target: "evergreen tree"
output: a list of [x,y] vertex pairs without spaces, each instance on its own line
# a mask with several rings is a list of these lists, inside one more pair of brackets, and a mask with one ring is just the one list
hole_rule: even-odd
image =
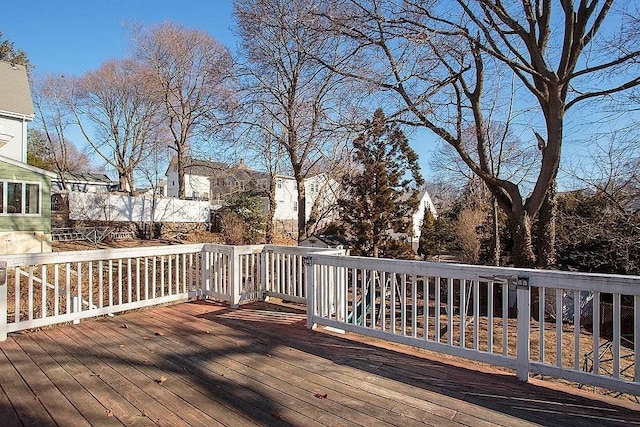
[[411,225],[410,212],[418,206],[418,188],[424,182],[420,173],[417,154],[412,150],[403,132],[396,124],[388,123],[381,109],[377,109],[374,114],[372,120],[367,122],[366,130],[354,140],[354,159],[360,169],[344,177],[345,197],[338,201],[342,218],[356,253],[377,257],[382,254],[389,257],[392,247],[393,233],[406,233]]
[[31,67],[29,60],[26,53],[23,50],[15,48],[13,43],[8,40],[2,40],[2,33],[0,30],[0,60],[16,64],[22,65],[29,71]]
[[418,254],[425,260],[427,260],[433,256],[439,254],[441,249],[441,242],[437,237],[436,219],[429,208],[426,207],[421,227],[421,231],[419,241]]
[[[264,204],[261,197],[253,189],[233,195],[229,198],[222,209],[223,221],[234,226],[226,228],[234,228],[234,234],[241,234],[227,237],[234,241],[230,244],[253,244],[263,239],[265,228]],[[223,232],[225,228],[225,223],[223,224]]]

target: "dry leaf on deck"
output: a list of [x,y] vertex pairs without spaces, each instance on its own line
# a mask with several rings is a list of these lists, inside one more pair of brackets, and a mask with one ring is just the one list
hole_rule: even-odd
[[157,380],[156,381],[157,383],[162,385],[167,379],[168,378],[163,375]]
[[321,399],[325,399],[329,396],[325,393],[325,394],[316,393],[314,396],[317,398]]

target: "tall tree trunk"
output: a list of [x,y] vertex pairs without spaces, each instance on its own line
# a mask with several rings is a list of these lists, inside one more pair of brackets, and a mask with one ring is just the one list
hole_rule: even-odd
[[531,219],[527,212],[523,210],[517,213],[512,213],[510,220],[511,222],[513,241],[513,264],[517,267],[535,267],[535,256],[532,241]]
[[185,187],[185,171],[184,173],[185,165],[184,152],[181,148],[179,144],[177,144],[177,164],[178,186],[178,199],[184,200],[186,196]]
[[499,220],[499,207],[495,196],[492,196],[492,214],[491,212],[492,220],[492,260],[494,265],[498,266],[500,265],[501,247],[500,237]]
[[536,266],[540,268],[551,268],[555,266],[556,256],[555,244],[556,230],[556,214],[557,210],[556,191],[556,185],[554,181],[548,190],[543,203],[539,211],[538,216],[537,245],[537,259]]
[[128,187],[128,180],[125,172],[119,172],[119,176],[118,177],[119,181],[120,191],[131,191]]
[[270,180],[268,190],[268,206],[266,218],[265,231],[265,240],[266,244],[273,244],[275,235],[274,225],[274,221],[275,211],[277,207],[276,194],[276,179],[274,174],[270,174]]
[[300,242],[307,238],[306,227],[306,195],[304,183],[304,178],[301,172],[301,167],[294,167],[294,177],[296,181],[297,189],[298,197],[297,195],[298,211],[298,221],[297,225],[298,233],[298,242]]

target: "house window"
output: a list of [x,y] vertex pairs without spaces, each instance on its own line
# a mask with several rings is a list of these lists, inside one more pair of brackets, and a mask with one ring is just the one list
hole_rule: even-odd
[[15,183],[11,182],[7,184],[7,213],[22,213],[22,183]]
[[39,215],[41,210],[41,185],[37,183],[9,182],[0,182],[0,213],[13,214]]
[[277,181],[277,188],[282,188],[282,181],[283,180],[279,179]]
[[39,214],[40,208],[40,193],[38,184],[31,184],[27,183],[29,184],[25,184],[25,214]]
[[293,203],[293,211],[297,211],[298,209],[298,203],[299,202],[295,201]]

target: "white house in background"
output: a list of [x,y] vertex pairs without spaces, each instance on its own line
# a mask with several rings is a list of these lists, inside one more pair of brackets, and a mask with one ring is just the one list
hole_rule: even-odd
[[421,229],[426,209],[429,209],[434,217],[435,218],[437,217],[437,213],[435,207],[427,190],[423,189],[418,195],[419,200],[419,204],[416,210],[412,214],[412,233],[409,237],[409,241],[414,249],[417,250],[421,233]]
[[[244,191],[252,187],[258,190],[268,190],[270,181],[268,173],[251,169],[241,161],[238,165],[230,166],[225,163],[187,158],[185,169],[185,198],[193,200],[209,200],[214,208],[219,208],[227,198],[236,193]],[[275,180],[275,197],[277,204],[274,220],[281,221],[298,221],[298,194],[295,178],[279,174]],[[337,183],[327,178],[326,174],[321,174],[305,179],[306,209],[306,217],[309,218],[313,206],[317,199],[319,208],[325,209],[336,204],[336,198],[334,192]],[[167,179],[167,197],[178,197],[178,185],[177,160],[174,156],[171,160],[166,173]]]
[[[225,176],[229,168],[225,163],[196,159],[187,157],[184,167],[185,174],[184,178],[185,182],[185,198],[189,200],[212,200],[211,188],[212,184],[211,179]],[[166,174],[167,179],[166,184],[166,195],[169,197],[177,198],[179,193],[179,186],[177,166],[177,157],[174,156],[170,161]]]
[[[325,174],[319,174],[304,179],[305,197],[306,202],[305,207],[305,212],[306,220],[309,220],[314,204],[317,203],[320,212],[325,212],[335,206],[337,202],[336,192],[337,182],[329,177]],[[277,205],[274,219],[286,221],[286,220],[297,221],[298,217],[298,194],[296,182],[294,177],[279,175],[276,178],[276,199]]]

